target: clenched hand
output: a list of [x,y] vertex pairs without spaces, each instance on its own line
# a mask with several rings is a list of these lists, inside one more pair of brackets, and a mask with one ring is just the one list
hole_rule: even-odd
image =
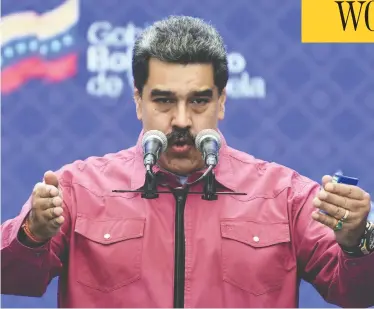
[[49,171],[44,174],[43,182],[36,184],[32,194],[32,208],[28,219],[29,221],[29,229],[34,236],[41,240],[47,240],[55,235],[59,230],[64,221],[62,203],[62,194],[60,190],[57,176],[53,172]]
[[323,187],[313,201],[314,206],[320,210],[324,210],[325,214],[317,211],[312,214],[313,219],[329,227],[334,230],[337,242],[343,246],[350,247],[356,246],[359,242],[364,232],[371,206],[370,199],[370,195],[358,186],[349,185],[340,183],[332,183],[332,176],[323,176],[322,181]]

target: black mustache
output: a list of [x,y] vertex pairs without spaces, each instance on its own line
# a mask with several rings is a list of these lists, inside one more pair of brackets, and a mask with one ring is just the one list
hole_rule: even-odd
[[196,137],[188,130],[190,129],[174,129],[173,131],[166,135],[168,143],[168,145],[172,145],[179,141],[180,142],[184,142],[187,144],[195,145],[195,139]]

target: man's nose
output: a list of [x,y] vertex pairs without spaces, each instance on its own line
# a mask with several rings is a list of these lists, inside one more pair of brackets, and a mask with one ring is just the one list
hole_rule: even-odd
[[171,125],[176,127],[183,128],[190,127],[192,124],[191,116],[186,104],[180,103],[178,103],[174,111],[174,113],[172,123]]

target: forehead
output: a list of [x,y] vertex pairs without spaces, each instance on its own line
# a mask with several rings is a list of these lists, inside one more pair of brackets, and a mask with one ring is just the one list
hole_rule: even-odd
[[153,88],[166,89],[174,92],[183,93],[193,90],[197,90],[207,88],[214,88],[214,77],[212,64],[180,64],[164,62],[157,59],[151,58],[149,64],[149,72],[147,82],[145,87],[152,91]]

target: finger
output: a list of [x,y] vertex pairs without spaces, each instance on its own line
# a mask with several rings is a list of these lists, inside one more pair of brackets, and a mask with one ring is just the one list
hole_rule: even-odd
[[354,205],[359,202],[357,200],[353,200],[349,198],[344,196],[340,196],[336,194],[328,192],[323,189],[318,193],[317,197],[322,201],[340,207],[351,210],[355,208]]
[[50,207],[42,212],[43,215],[48,221],[58,217],[62,215],[63,211],[63,208],[61,207]]
[[57,176],[54,172],[50,171],[47,171],[44,175],[44,176],[43,180],[45,184],[51,185],[57,188],[58,188],[59,184]]
[[332,176],[328,175],[324,175],[322,178],[322,185],[323,187],[328,183],[332,181]]
[[[315,197],[313,201],[313,205],[324,213],[339,220],[343,218],[346,214],[347,210],[346,209],[324,201],[322,201],[317,197]],[[352,212],[349,212],[349,214],[348,218],[345,218],[345,222],[348,219],[352,219]]]
[[62,205],[62,200],[60,196],[55,196],[57,197],[45,198],[37,198],[34,202],[34,207],[42,210],[46,210],[50,208],[57,207],[61,207]]
[[324,187],[324,189],[328,192],[330,192],[340,196],[348,197],[348,198],[360,200],[364,199],[365,193],[367,193],[360,188],[356,186],[339,183],[327,183]]
[[330,228],[334,230],[336,225],[337,225],[338,221],[337,219],[325,214],[318,212],[313,212],[312,214],[312,218],[316,221],[321,223]]
[[62,225],[64,219],[63,216],[62,216],[55,218],[49,221],[47,225],[49,231],[52,236],[56,234],[56,231],[60,229]]
[[34,188],[33,193],[35,197],[42,197],[40,198],[47,197],[53,197],[59,195],[59,191],[56,187],[42,183],[37,183]]
[[50,221],[51,226],[55,228],[57,228],[62,227],[60,226],[64,223],[64,219],[65,220],[63,216],[59,216],[54,218]]

